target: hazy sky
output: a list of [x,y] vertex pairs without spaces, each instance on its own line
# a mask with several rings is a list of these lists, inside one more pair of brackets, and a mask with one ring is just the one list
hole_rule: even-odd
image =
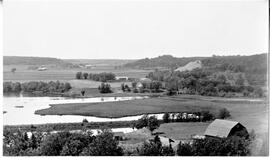
[[136,59],[148,57],[154,57],[165,54],[170,54],[177,57],[223,55],[248,55],[268,52],[268,1],[264,0],[234,1],[230,0],[208,1],[158,1],[152,0],[138,1],[114,1],[110,0],[90,1],[75,0],[63,1],[44,1],[23,1],[5,0],[3,4],[4,14],[4,55],[29,56],[42,56],[62,58],[73,58],[90,59],[95,58]]

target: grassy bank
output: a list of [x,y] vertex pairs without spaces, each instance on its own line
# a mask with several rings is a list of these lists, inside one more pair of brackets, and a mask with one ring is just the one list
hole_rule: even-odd
[[38,110],[34,113],[41,115],[73,115],[92,116],[110,118],[118,118],[128,116],[132,116],[144,114],[154,114],[168,112],[194,112],[205,111],[207,110],[214,114],[218,112],[221,107],[216,103],[211,102],[206,100],[194,100],[182,98],[162,97],[158,97],[154,98],[144,99],[124,101],[114,102],[89,103],[83,103],[63,104],[51,105],[51,107],[47,109]]

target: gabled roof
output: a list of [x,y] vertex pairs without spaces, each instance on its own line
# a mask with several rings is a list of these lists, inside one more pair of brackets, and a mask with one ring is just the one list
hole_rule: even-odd
[[206,136],[210,136],[223,138],[224,137],[228,137],[230,133],[232,128],[236,126],[238,124],[240,124],[238,122],[226,120],[217,119],[213,121],[207,128],[204,135]]

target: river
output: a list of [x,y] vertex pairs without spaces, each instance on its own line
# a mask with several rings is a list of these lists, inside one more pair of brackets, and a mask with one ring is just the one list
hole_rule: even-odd
[[[37,110],[48,108],[50,104],[76,103],[84,103],[105,102],[122,101],[127,100],[140,99],[144,99],[149,97],[109,97],[87,98],[75,98],[53,97],[24,97],[3,97],[3,112],[4,110],[3,119],[3,125],[24,125],[35,124],[58,123],[67,123],[82,122],[83,119],[87,119],[90,122],[99,122],[122,121],[126,121],[137,120],[143,115],[118,118],[102,118],[89,116],[67,115],[61,115],[63,116],[55,115],[48,115],[44,116],[33,114]],[[162,118],[162,114],[156,114],[159,120]]]

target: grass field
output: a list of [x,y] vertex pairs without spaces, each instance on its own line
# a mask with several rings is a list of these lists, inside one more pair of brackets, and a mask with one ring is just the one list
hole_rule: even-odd
[[[17,81],[21,82],[30,81],[49,81],[53,80],[53,81],[57,80],[64,81],[74,80],[75,78],[75,74],[80,71],[82,72],[93,73],[110,72],[114,73],[118,76],[126,76],[134,78],[141,78],[146,76],[152,70],[145,70],[125,69],[114,69],[114,67],[98,67],[91,69],[59,69],[55,68],[46,70],[47,71],[28,70],[28,66],[26,65],[4,65],[3,68],[3,80],[6,81]],[[12,68],[16,68],[16,72],[12,74],[11,70]]]
[[162,97],[156,98],[133,100],[116,102],[92,103],[65,104],[50,105],[52,106],[50,108],[36,111],[36,114],[49,115],[78,115],[91,116],[102,117],[117,118],[127,116],[131,116],[144,114],[148,113],[148,114],[168,112],[193,112],[205,110],[208,110],[213,113],[217,113],[219,108],[222,107],[217,104],[212,103],[208,101],[200,100],[194,100],[178,98]]

